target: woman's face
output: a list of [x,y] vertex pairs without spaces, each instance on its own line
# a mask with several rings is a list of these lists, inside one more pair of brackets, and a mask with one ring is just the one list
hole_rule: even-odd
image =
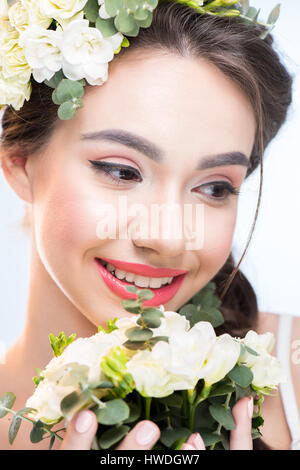
[[[255,130],[255,118],[250,103],[236,85],[207,61],[151,51],[146,53],[131,52],[111,62],[108,80],[104,85],[92,87],[86,92],[83,107],[71,121],[61,121],[44,153],[35,158],[29,158],[26,164],[32,189],[34,237],[38,253],[47,272],[72,303],[95,325],[105,324],[109,318],[129,316],[120,303],[126,296],[124,285],[130,281],[119,281],[107,273],[103,277],[97,259],[110,259],[160,268],[184,270],[185,276],[175,276],[169,287],[153,288],[155,298],[144,306],[164,304],[165,310],[176,310],[211,280],[224,264],[230,253],[236,219],[238,196],[230,193],[230,187],[239,189],[245,177],[250,156],[254,142]],[[174,228],[166,236],[162,236],[163,221],[167,221],[167,210],[157,220],[153,215],[154,209],[164,204],[179,211],[172,221],[189,221],[189,227],[179,224],[180,235],[174,238]],[[146,267],[125,266],[125,271],[148,278],[135,278],[146,282],[143,287],[160,285],[158,278],[168,278],[179,273],[147,271]],[[192,231],[198,234],[194,246],[189,237]],[[227,164],[221,163],[220,154],[228,153]],[[157,230],[151,237],[150,228]],[[88,161],[101,162],[98,166]],[[134,212],[136,202],[140,205]],[[127,293],[127,298],[135,296]]]

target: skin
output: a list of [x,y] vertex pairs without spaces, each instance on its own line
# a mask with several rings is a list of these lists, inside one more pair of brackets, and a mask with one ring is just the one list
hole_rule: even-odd
[[[213,181],[226,181],[239,189],[246,175],[246,167],[239,165],[221,166],[199,171],[195,170],[196,164],[207,155],[233,151],[243,152],[249,160],[254,141],[256,123],[253,111],[247,98],[233,82],[207,61],[151,51],[140,53],[135,52],[110,63],[109,78],[104,85],[90,88],[84,98],[84,106],[72,120],[60,122],[46,148],[37,155],[9,157],[3,154],[3,171],[7,181],[18,196],[30,205],[32,230],[30,280],[24,333],[6,354],[6,364],[1,371],[1,394],[9,390],[16,391],[17,399],[14,409],[24,408],[26,399],[33,393],[32,377],[36,374],[36,367],[44,368],[52,356],[48,336],[50,331],[56,334],[63,330],[68,335],[74,332],[83,337],[96,334],[98,325],[105,326],[109,318],[129,316],[121,305],[121,299],[108,289],[98,272],[94,257],[107,257],[159,267],[185,269],[189,271],[178,292],[165,306],[166,310],[176,310],[211,280],[223,265],[230,253],[236,220],[238,196],[230,195],[221,202],[213,199],[213,188],[203,185]],[[101,240],[96,234],[99,204],[107,202],[117,206],[119,195],[127,195],[128,205],[137,201],[149,208],[152,203],[204,204],[204,246],[198,250],[185,250],[185,239],[142,238]],[[80,141],[80,135],[104,129],[122,129],[136,133],[153,142],[165,152],[163,163],[155,162],[136,150],[112,142]],[[237,426],[230,434],[230,449],[252,449],[251,422],[248,413],[248,397],[244,397],[234,406],[233,415]],[[113,182],[100,172],[96,173],[90,166],[88,159],[127,164],[139,170],[143,179],[142,183]],[[94,420],[88,432],[79,434],[75,428],[76,415],[70,423],[62,444],[57,441],[54,448],[63,450],[74,449],[89,449],[97,427],[94,415],[88,410]],[[148,446],[137,445],[135,438],[141,422],[120,443],[118,449],[150,449],[159,438],[159,428],[153,423],[156,433]],[[23,423],[24,434],[20,431],[12,448],[48,448],[45,443],[30,445],[28,441],[29,423]],[[195,447],[193,434],[185,444]],[[204,446],[201,436],[197,449]],[[2,436],[8,436],[6,427]]]

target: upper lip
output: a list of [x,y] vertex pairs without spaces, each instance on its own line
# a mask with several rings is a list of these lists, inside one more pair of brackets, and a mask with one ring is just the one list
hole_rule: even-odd
[[187,273],[189,270],[172,269],[166,268],[155,268],[147,265],[127,262],[108,258],[102,258],[97,258],[103,260],[111,264],[117,268],[125,271],[144,276],[151,277],[172,277]]

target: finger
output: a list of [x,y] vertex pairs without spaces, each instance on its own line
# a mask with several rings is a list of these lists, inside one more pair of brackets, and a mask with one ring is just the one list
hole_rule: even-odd
[[234,406],[232,410],[232,414],[236,425],[236,428],[230,432],[230,450],[253,450],[253,441],[251,435],[252,422],[253,406],[253,397],[244,397],[237,402]]
[[116,449],[117,450],[142,450],[151,449],[160,437],[160,430],[157,425],[153,422],[148,420],[143,420],[138,423],[127,435],[122,441]]
[[206,448],[203,440],[199,433],[194,433],[190,435],[187,441],[183,445],[181,448],[181,450],[206,450]]
[[92,442],[98,428],[98,424],[95,413],[89,410],[82,410],[74,415],[67,428],[67,430],[64,438],[59,449],[60,450],[90,450],[91,448]]

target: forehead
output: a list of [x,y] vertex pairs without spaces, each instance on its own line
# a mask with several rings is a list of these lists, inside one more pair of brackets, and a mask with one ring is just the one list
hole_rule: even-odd
[[183,141],[187,147],[197,145],[198,153],[200,146],[204,153],[218,151],[240,150],[249,155],[253,145],[256,125],[253,109],[247,97],[233,81],[222,73],[216,66],[201,58],[183,57],[174,54],[148,51],[141,53],[133,52],[113,61],[109,64],[108,79],[103,85],[90,87],[86,93],[83,107],[76,118],[81,133],[97,131],[106,128],[122,128],[142,135],[151,140],[162,142],[169,148],[182,148]]

